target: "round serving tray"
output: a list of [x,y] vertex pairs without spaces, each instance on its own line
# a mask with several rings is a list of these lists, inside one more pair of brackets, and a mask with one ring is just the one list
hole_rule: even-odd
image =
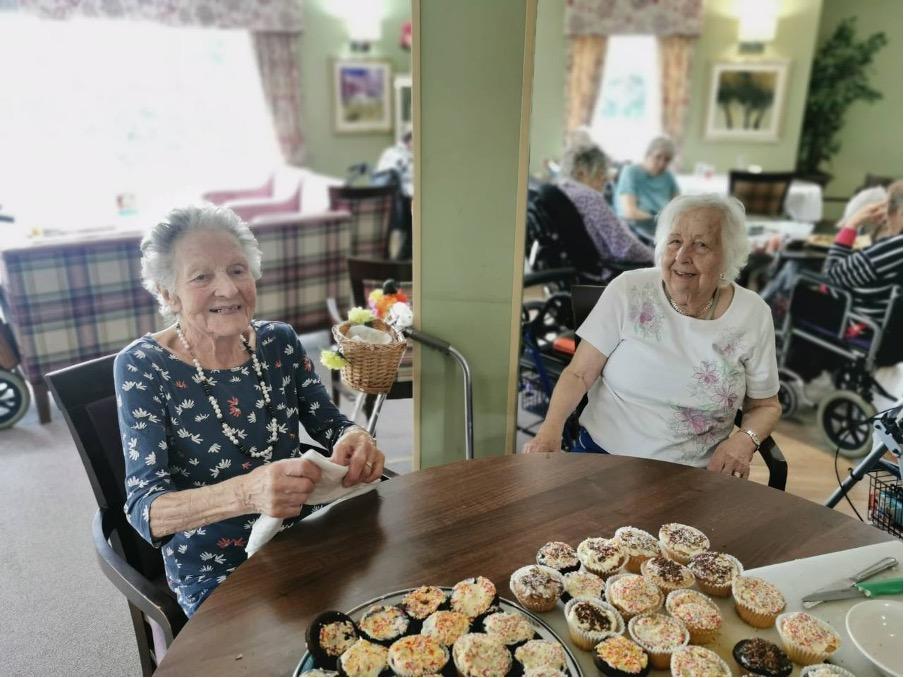
[[[559,643],[565,651],[567,676],[583,676],[579,665],[570,648],[553,630],[547,623],[516,603],[500,597],[499,606],[504,612],[517,612],[527,617],[532,623],[541,639],[554,641]],[[375,598],[359,605],[346,612],[357,623],[363,612],[372,606],[377,604],[392,605],[400,603],[405,596],[417,587],[386,594]],[[304,672],[315,668],[313,657],[306,650],[292,676],[299,676]],[[453,587],[437,587],[450,594]]]

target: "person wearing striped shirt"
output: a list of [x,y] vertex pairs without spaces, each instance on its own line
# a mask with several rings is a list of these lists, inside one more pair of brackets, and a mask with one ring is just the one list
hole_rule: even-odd
[[[850,291],[853,297],[852,312],[879,322],[883,320],[891,298],[889,293],[893,286],[902,286],[902,267],[904,263],[904,247],[902,243],[902,183],[898,181],[889,186],[887,200],[864,206],[853,215],[839,232],[829,251],[823,271],[831,282]],[[870,223],[882,224],[875,235],[873,244],[859,251],[852,248],[862,226]],[[856,337],[856,328],[852,328]]]

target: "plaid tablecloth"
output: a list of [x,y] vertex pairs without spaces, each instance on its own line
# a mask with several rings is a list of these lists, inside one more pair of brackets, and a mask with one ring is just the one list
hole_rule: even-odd
[[[4,314],[12,330],[21,355],[21,368],[31,384],[41,384],[45,373],[115,352],[143,334],[163,327],[153,297],[141,286],[139,260],[140,233],[99,240],[73,241],[57,244],[32,244],[0,250],[0,281],[4,298]],[[263,251],[263,277],[258,282],[257,317],[288,322],[299,332],[327,328],[330,323],[325,303],[326,297],[349,298],[346,258],[351,250],[350,215],[346,212],[329,212],[300,218],[260,220],[252,226]]]

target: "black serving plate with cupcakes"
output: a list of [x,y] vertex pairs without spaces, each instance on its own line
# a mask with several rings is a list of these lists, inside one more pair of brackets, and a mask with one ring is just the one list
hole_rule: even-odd
[[[312,642],[320,636],[320,631],[325,625],[328,630],[327,636],[331,637],[334,630],[348,631],[347,626],[327,626],[350,620],[354,623],[357,637],[363,639],[367,637],[357,625],[371,609],[395,607],[407,613],[405,601],[411,601],[413,592],[427,588],[422,586],[389,593],[363,603],[345,613],[334,611],[325,612],[315,617],[306,634],[308,646],[293,675],[298,676],[313,669],[336,670],[336,658],[330,659],[321,646],[314,649]],[[583,676],[578,662],[569,647],[546,622],[514,602],[496,597],[492,606],[474,620],[469,630],[473,633],[484,633],[484,619],[490,614],[501,612],[521,615],[529,620],[535,629],[534,639],[556,642],[562,646],[566,660],[566,675]],[[453,587],[429,587],[441,590],[446,598],[436,609],[448,609]],[[420,620],[413,619],[407,631],[402,638],[420,631]],[[512,675],[522,675],[521,663],[514,660]],[[431,606],[437,592],[431,591],[429,597]],[[381,675],[393,675],[388,667]]]

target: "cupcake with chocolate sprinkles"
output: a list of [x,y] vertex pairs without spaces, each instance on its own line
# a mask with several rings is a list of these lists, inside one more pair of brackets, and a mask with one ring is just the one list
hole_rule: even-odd
[[618,542],[622,550],[629,558],[624,568],[629,572],[636,574],[640,573],[640,566],[645,560],[662,554],[662,547],[658,540],[651,534],[641,529],[629,526],[625,526],[617,529],[614,534],[613,539]]
[[566,573],[562,578],[564,589],[561,595],[562,602],[567,602],[573,598],[586,598],[605,599],[605,581],[596,575],[586,570],[581,569],[575,572]]
[[378,644],[389,646],[396,640],[407,634],[409,630],[410,620],[406,613],[401,608],[394,606],[374,605],[367,610],[358,622],[358,629],[364,638]]
[[728,554],[711,551],[706,551],[692,557],[687,566],[694,575],[700,590],[707,594],[719,597],[728,597],[731,593],[731,584],[735,577],[743,574],[743,567],[737,559]]
[[460,676],[506,676],[512,668],[512,654],[497,637],[479,633],[470,633],[462,636],[453,644],[452,654],[455,667]]
[[605,579],[614,574],[624,566],[628,559],[616,540],[599,537],[591,537],[582,541],[577,548],[577,556],[585,569]]
[[545,544],[538,550],[536,557],[536,561],[538,565],[549,567],[558,571],[563,574],[577,570],[581,566],[574,548],[568,544],[560,541],[553,541]]
[[388,664],[395,675],[403,677],[437,675],[447,666],[450,657],[448,649],[434,639],[428,636],[417,634],[403,637],[392,644],[388,651]]
[[547,676],[565,675],[567,663],[565,651],[560,643],[549,640],[531,640],[515,650],[514,655],[515,659],[523,668],[524,675]]
[[678,523],[667,523],[660,528],[659,539],[667,557],[682,564],[687,564],[692,557],[710,549],[710,541],[704,533],[693,527]]
[[735,645],[732,653],[734,658],[742,669],[756,675],[773,677],[790,675],[793,669],[793,664],[785,652],[776,644],[761,638],[751,638],[742,640]]
[[462,613],[449,610],[438,610],[429,616],[422,624],[421,634],[432,637],[445,646],[452,646],[457,639],[470,631],[471,620]]
[[718,654],[711,650],[706,648],[691,645],[674,651],[670,661],[671,676],[687,677],[708,676],[723,677],[732,676],[729,666]]
[[603,674],[607,676],[646,676],[650,671],[649,655],[639,644],[621,635],[608,638],[597,644],[594,648],[594,662]]
[[661,556],[657,556],[643,562],[641,566],[641,574],[654,583],[666,594],[677,589],[688,588],[694,585],[695,580],[694,576],[688,568],[677,562]]
[[510,649],[517,647],[537,637],[537,632],[530,620],[522,614],[515,612],[496,612],[485,617],[483,621],[484,630],[487,634],[496,636]]
[[464,614],[474,623],[480,620],[498,601],[496,588],[492,581],[482,576],[466,579],[455,584],[450,599],[451,610]]
[[445,605],[448,601],[446,593],[440,588],[433,586],[422,586],[413,590],[406,594],[399,605],[408,615],[413,620],[417,622],[423,622],[426,618]]
[[358,633],[352,619],[347,615],[339,611],[326,611],[316,616],[309,626],[306,633],[306,640],[308,649],[314,659],[317,666],[324,669],[332,670],[336,668],[337,660],[358,638]]
[[595,645],[611,635],[619,635],[624,632],[624,621],[619,612],[611,605],[600,600],[584,599],[574,599],[565,605],[565,615],[569,630],[570,636],[575,645],[584,650],[592,650]]
[[360,638],[346,650],[340,657],[337,663],[340,675],[349,676],[379,676],[387,669],[388,651],[387,647]]
[[546,612],[555,608],[558,599],[564,589],[563,585],[562,576],[557,570],[539,565],[529,565],[516,570],[511,576],[509,584],[510,589],[520,603],[529,610],[536,612]]

